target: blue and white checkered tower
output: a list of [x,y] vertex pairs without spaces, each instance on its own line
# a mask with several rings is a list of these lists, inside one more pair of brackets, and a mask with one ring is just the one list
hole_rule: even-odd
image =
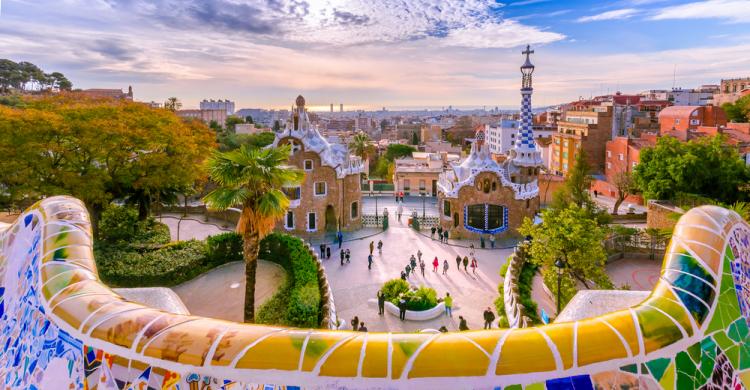
[[532,84],[532,74],[535,68],[530,59],[530,54],[535,52],[527,45],[526,50],[521,53],[526,55],[526,62],[521,66],[522,80],[522,85],[521,92],[522,98],[520,126],[517,135],[517,140],[514,146],[515,154],[513,162],[516,166],[529,167],[541,167],[543,163],[541,158],[541,154],[535,143],[533,131],[533,126],[531,96],[533,91]]

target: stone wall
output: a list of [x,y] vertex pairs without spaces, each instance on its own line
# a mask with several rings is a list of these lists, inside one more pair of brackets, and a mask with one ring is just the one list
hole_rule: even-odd
[[[478,239],[480,234],[464,229],[464,211],[466,206],[483,203],[501,205],[506,207],[508,225],[504,231],[495,235],[499,237],[517,235],[517,229],[523,221],[524,217],[532,218],[539,209],[539,196],[526,200],[516,200],[514,191],[510,188],[502,186],[500,180],[494,172],[484,172],[477,175],[473,186],[465,186],[459,190],[457,198],[445,198],[441,193],[438,202],[441,217],[440,221],[444,229],[450,229],[450,238],[469,238]],[[481,188],[477,188],[479,183],[483,183],[485,179],[496,182],[495,190],[485,193]],[[444,200],[449,200],[451,216],[447,217],[444,213]]]
[[504,274],[503,296],[505,307],[505,312],[510,328],[520,328],[527,327],[532,323],[526,314],[526,308],[521,304],[518,283],[519,277],[526,258],[526,250],[528,244],[524,242],[518,246],[508,260],[509,264],[505,276]]
[[649,200],[647,206],[647,228],[651,228],[672,230],[677,222],[675,215],[684,214],[684,210],[674,205],[667,201]]

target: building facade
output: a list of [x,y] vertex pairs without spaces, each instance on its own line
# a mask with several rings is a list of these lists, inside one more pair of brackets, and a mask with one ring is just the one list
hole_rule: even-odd
[[532,218],[539,209],[539,196],[538,177],[542,159],[534,138],[531,104],[533,66],[530,61],[529,55],[534,52],[528,48],[523,52],[527,59],[521,68],[522,76],[522,94],[521,119],[514,147],[509,153],[509,157],[503,163],[499,163],[493,158],[488,145],[484,126],[479,128],[472,144],[469,156],[463,162],[454,164],[440,176],[438,184],[438,203],[440,211],[440,224],[445,229],[449,229],[452,237],[476,237],[482,235],[500,235],[513,234],[526,217]]
[[223,128],[225,126],[227,117],[226,111],[222,109],[187,109],[183,110],[177,110],[176,115],[183,118],[187,118],[198,119],[202,121],[208,125],[212,122],[216,122],[219,126]]
[[286,215],[277,225],[277,229],[303,236],[319,236],[327,232],[356,230],[361,227],[362,206],[360,176],[364,169],[361,158],[350,155],[347,146],[329,143],[310,122],[305,106],[305,99],[298,95],[294,109],[284,129],[276,133],[272,146],[291,145],[291,152],[288,163],[304,171],[306,176],[299,186],[285,188],[285,192],[290,199],[291,203]]
[[[412,157],[397,159],[394,162],[394,171],[393,178],[394,190],[396,193],[403,192],[405,196],[426,194],[428,196],[437,196],[437,185],[439,178],[445,167],[452,159],[447,153],[437,153],[413,152]],[[457,160],[458,156],[453,155]]]
[[573,167],[575,159],[580,149],[584,150],[593,169],[599,172],[603,171],[604,163],[604,154],[606,147],[606,142],[611,139],[613,124],[613,106],[595,106],[586,111],[567,111],[563,120],[558,122],[557,132],[553,133],[552,138],[551,150],[552,154],[549,167],[549,171],[556,174],[566,176]]
[[699,127],[704,126],[721,126],[726,125],[727,121],[724,111],[720,107],[710,106],[674,106],[663,109],[659,114],[660,135],[672,135],[680,140],[687,141],[693,137],[692,133],[696,132]]
[[224,110],[227,116],[233,115],[235,111],[235,103],[227,99],[225,100],[207,100],[205,99],[201,101],[199,106],[201,110]]

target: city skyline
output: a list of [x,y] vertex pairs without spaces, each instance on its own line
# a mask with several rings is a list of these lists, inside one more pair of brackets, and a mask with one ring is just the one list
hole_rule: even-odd
[[526,0],[501,3],[487,0],[449,1],[296,1],[160,1],[156,2],[100,0],[95,2],[68,0],[64,2],[5,0],[0,15],[0,49],[6,59],[35,62],[44,69],[64,72],[78,88],[134,88],[136,100],[159,101],[176,95],[188,109],[206,98],[234,100],[238,107],[288,108],[297,94],[306,96],[315,110],[327,111],[330,104],[344,104],[345,109],[418,108],[518,108],[518,59],[523,45],[535,46],[535,106],[544,106],[599,94],[715,84],[722,78],[743,76],[750,67],[750,35],[740,32],[750,19],[748,1],[720,0],[682,2],[632,0],[601,3],[587,1],[565,2]]

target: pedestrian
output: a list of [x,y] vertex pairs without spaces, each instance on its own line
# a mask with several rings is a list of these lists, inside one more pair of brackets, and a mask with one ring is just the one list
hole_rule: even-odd
[[420,267],[421,273],[424,278],[425,275],[425,262],[421,260],[420,261],[419,265]]
[[405,320],[406,308],[406,300],[402,297],[400,297],[398,308],[399,308],[399,317],[401,321],[404,321]]
[[365,326],[364,322],[360,322],[359,328],[359,332],[367,332],[368,330]]
[[384,314],[384,310],[385,296],[381,289],[379,290],[377,294],[379,315],[383,315]]
[[421,250],[418,250],[417,255],[418,260],[421,261],[422,255],[422,254]]
[[360,322],[357,316],[356,316],[351,320],[351,324],[354,331],[358,331],[359,322]]
[[437,330],[442,333],[447,333],[448,331],[447,327],[443,326],[442,326]]
[[444,243],[448,243],[449,234],[449,230],[447,228],[443,233],[443,239]]
[[437,255],[432,262],[433,266],[433,271],[436,272],[437,272],[439,264],[439,259],[438,261]]
[[320,258],[323,259],[325,258],[325,250],[326,246],[325,243],[321,243],[319,247],[320,251]]
[[478,266],[478,263],[475,257],[472,257],[471,264],[472,271],[475,276],[476,274],[476,270]]
[[326,246],[326,259],[330,259],[331,255],[331,250],[330,246]]
[[380,239],[377,245],[377,249],[378,247],[379,254],[382,254],[383,243]]
[[404,271],[402,269],[401,274],[400,276],[402,280],[406,281],[406,275]]
[[594,190],[594,195],[596,199],[598,196],[598,191],[596,190]]
[[463,260],[463,264],[464,266],[465,272],[468,272],[467,268],[469,263],[469,260],[467,256],[464,256]]
[[416,273],[417,263],[413,256],[412,257],[410,261],[410,264],[412,272],[412,274],[414,274]]
[[346,249],[345,253],[346,263],[350,263],[351,254],[350,249]]
[[480,248],[484,249],[485,247],[485,240],[484,235],[480,235]]
[[339,230],[337,233],[337,239],[339,248],[343,247],[342,246],[343,240],[343,233]]
[[449,268],[449,264],[448,264],[447,260],[444,260],[443,265],[443,275],[446,275]]
[[469,254],[472,256],[474,256],[475,252],[475,247],[473,243],[471,243],[469,248],[470,248]]
[[493,250],[495,247],[495,242],[496,240],[495,235],[490,235],[489,241],[490,239],[490,245]]
[[370,255],[372,255],[374,251],[374,241],[372,241],[369,243],[369,247]]
[[344,264],[345,253],[343,249],[340,249],[340,261],[342,267]]
[[403,207],[401,203],[399,203],[397,209],[397,218],[398,222],[401,222],[401,217],[403,213]]
[[371,254],[369,255],[368,256],[368,270],[371,270],[371,268],[373,261],[373,255]]
[[466,320],[461,316],[459,316],[459,331],[467,331],[469,330]]
[[460,270],[462,259],[459,254],[458,256],[457,254],[456,261],[456,268],[460,273]]
[[431,228],[431,239],[435,240],[434,239],[434,237],[436,232],[436,228],[437,227],[433,226]]
[[408,263],[405,268],[406,279],[407,277],[407,280],[409,276],[411,271],[411,267]]
[[449,295],[451,294],[447,292],[445,297],[444,300],[445,310],[445,314],[451,317],[452,317],[452,310],[453,298]]
[[404,194],[402,190],[400,193],[400,202],[403,203],[404,201]]
[[438,226],[437,231],[438,235],[438,239],[441,243],[443,239],[442,233],[443,235],[443,230],[442,226]]
[[484,329],[491,329],[492,327],[492,322],[494,321],[495,317],[495,316],[490,307],[487,307],[483,314],[484,320]]

